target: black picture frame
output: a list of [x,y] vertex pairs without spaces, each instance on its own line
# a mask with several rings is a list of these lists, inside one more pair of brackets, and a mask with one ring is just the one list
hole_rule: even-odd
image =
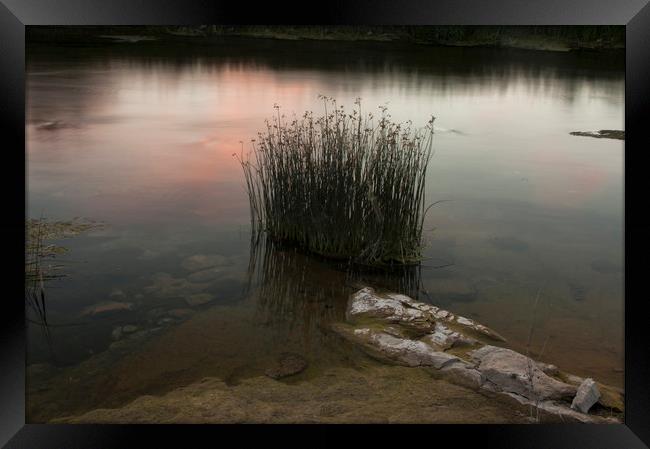
[[[650,122],[650,7],[647,0],[551,0],[543,2],[515,0],[450,0],[432,1],[410,0],[393,1],[381,0],[333,1],[322,5],[269,2],[261,3],[205,0],[0,0],[0,107],[5,159],[1,178],[5,195],[5,217],[2,222],[8,264],[3,274],[10,287],[4,296],[0,332],[0,442],[10,448],[30,448],[123,447],[171,445],[196,446],[205,441],[208,445],[225,444],[226,437],[236,437],[240,443],[252,437],[279,437],[288,430],[286,426],[253,426],[244,431],[238,426],[159,426],[39,425],[25,424],[25,348],[24,303],[20,298],[24,268],[13,261],[24,255],[25,184],[25,25],[187,25],[210,24],[428,25],[626,25],[625,170],[625,423],[621,425],[501,425],[403,426],[292,426],[290,440],[297,444],[338,444],[344,431],[364,431],[380,441],[408,444],[416,437],[437,445],[443,444],[506,448],[549,448],[632,449],[650,446],[650,348],[644,304],[647,300],[643,283],[650,240],[644,215],[647,150],[644,129]],[[318,433],[318,440],[296,437],[304,431]]]

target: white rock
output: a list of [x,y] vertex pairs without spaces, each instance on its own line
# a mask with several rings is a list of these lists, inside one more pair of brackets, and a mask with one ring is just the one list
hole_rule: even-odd
[[538,367],[546,374],[550,376],[555,376],[559,374],[559,370],[558,370],[557,366],[556,366],[552,364],[548,364],[541,362],[536,362]]
[[435,320],[444,321],[459,325],[497,341],[506,341],[503,337],[494,331],[470,319],[461,316],[457,316],[450,312],[431,305],[416,301],[405,295],[394,293],[378,293],[370,287],[365,287],[350,296],[346,317],[348,321],[353,323],[368,319],[377,319],[389,323],[395,323],[422,332],[434,332]]
[[515,393],[532,400],[560,399],[574,396],[576,390],[575,387],[559,381],[545,374],[537,365],[535,361],[512,350],[487,345],[469,354],[473,359],[479,362],[477,368],[488,380],[504,391]]
[[458,360],[458,357],[442,352],[436,350],[426,343],[409,339],[399,338],[393,336],[382,332],[370,336],[371,340],[376,346],[381,351],[391,358],[405,363],[410,366],[432,366],[439,369],[448,363]]
[[367,353],[371,356],[386,361],[408,366],[429,366],[439,369],[454,361],[460,361],[458,357],[437,350],[424,342],[410,339],[397,337],[376,329],[364,327],[354,327],[340,323],[334,323],[331,328],[345,338],[357,344]]
[[471,345],[476,343],[476,340],[470,338],[450,329],[446,326],[438,322],[437,322],[432,333],[425,336],[421,340],[435,347],[438,347],[442,350],[446,350],[458,345]]
[[385,295],[377,294],[372,288],[366,287],[351,295],[346,313],[346,317],[349,322],[358,322],[365,319],[378,319],[388,323],[398,323],[403,326],[422,332],[428,332],[433,330],[435,322],[431,313],[419,309],[411,306],[412,299],[404,295],[391,294]]
[[593,379],[587,377],[578,388],[576,395],[573,400],[571,406],[572,409],[577,410],[583,413],[588,413],[588,411],[599,399],[601,395],[597,386]]
[[459,360],[448,364],[439,369],[444,374],[454,383],[476,390],[480,388],[483,385],[485,378],[480,372],[464,361]]
[[458,316],[456,320],[457,323],[467,326],[471,327],[475,325],[475,323],[471,320],[467,318],[460,316]]

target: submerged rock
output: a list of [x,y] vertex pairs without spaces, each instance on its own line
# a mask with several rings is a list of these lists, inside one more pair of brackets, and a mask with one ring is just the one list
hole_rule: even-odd
[[206,293],[200,293],[194,294],[188,296],[184,298],[187,304],[191,306],[197,306],[205,304],[212,301],[214,299],[214,295]]
[[577,392],[570,407],[583,413],[587,413],[590,408],[598,401],[601,395],[596,383],[590,378],[586,378],[578,388]]
[[307,368],[308,364],[305,358],[298,354],[292,353],[282,353],[274,365],[265,371],[265,375],[273,379],[279,379],[291,376],[299,373],[303,371]]
[[184,269],[193,272],[219,266],[224,266],[229,264],[229,259],[224,256],[216,254],[210,255],[198,254],[185,258],[181,264]]
[[81,311],[81,316],[93,316],[110,312],[129,310],[132,308],[132,303],[112,301],[105,302],[99,303],[95,305],[87,307]]
[[216,267],[211,268],[192,273],[187,278],[188,281],[193,282],[209,282],[213,281],[217,279],[223,275],[223,269]]
[[176,278],[167,273],[156,273],[151,277],[152,283],[144,289],[147,293],[155,297],[164,299],[171,298],[186,297],[195,294],[204,292],[210,285],[210,283],[195,283],[183,278]]

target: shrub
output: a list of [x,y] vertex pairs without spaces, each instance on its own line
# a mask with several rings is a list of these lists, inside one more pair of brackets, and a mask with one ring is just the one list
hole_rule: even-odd
[[361,103],[358,98],[352,113],[348,113],[332,99],[320,96],[324,103],[324,115],[315,119],[311,111],[289,122],[276,104],[276,114],[252,143],[252,153],[238,157],[244,172],[250,203],[253,232],[265,231],[274,240],[295,245],[322,256],[369,265],[416,264],[421,258],[421,240],[423,220],[426,214],[424,192],[427,167],[431,157],[434,117],[422,130],[412,131],[410,122],[399,124],[392,122],[386,108],[382,107],[376,125],[372,114],[361,115]]

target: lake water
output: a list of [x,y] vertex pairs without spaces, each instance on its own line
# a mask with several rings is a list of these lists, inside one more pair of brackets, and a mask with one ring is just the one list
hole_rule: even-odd
[[[624,128],[624,61],[621,54],[540,52],[508,49],[437,48],[386,43],[353,43],[226,39],[203,46],[147,42],[99,46],[27,47],[27,148],[28,216],[62,220],[83,217],[103,222],[104,227],[58,242],[70,251],[57,259],[67,276],[46,286],[49,332],[33,322],[28,325],[28,419],[38,421],[125,403],[143,394],[160,394],[213,375],[232,385],[260,375],[274,355],[288,349],[304,355],[311,365],[301,380],[315,383],[324,367],[372,363],[328,334],[326,323],[342,319],[348,295],[354,289],[342,271],[287,249],[250,248],[249,208],[241,169],[233,155],[260,131],[278,103],[286,114],[322,111],[321,93],[351,108],[358,96],[366,112],[387,104],[393,119],[423,126],[432,114],[436,116],[435,152],[428,171],[427,200],[444,200],[427,215],[427,259],[416,276],[421,284],[419,298],[475,319],[505,335],[511,348],[524,352],[532,328],[532,354],[565,370],[623,388],[623,141],[574,136],[569,132]],[[383,278],[369,281],[406,292],[410,280]],[[127,303],[129,309],[93,314],[92,306]],[[257,265],[250,277],[251,249]]]

